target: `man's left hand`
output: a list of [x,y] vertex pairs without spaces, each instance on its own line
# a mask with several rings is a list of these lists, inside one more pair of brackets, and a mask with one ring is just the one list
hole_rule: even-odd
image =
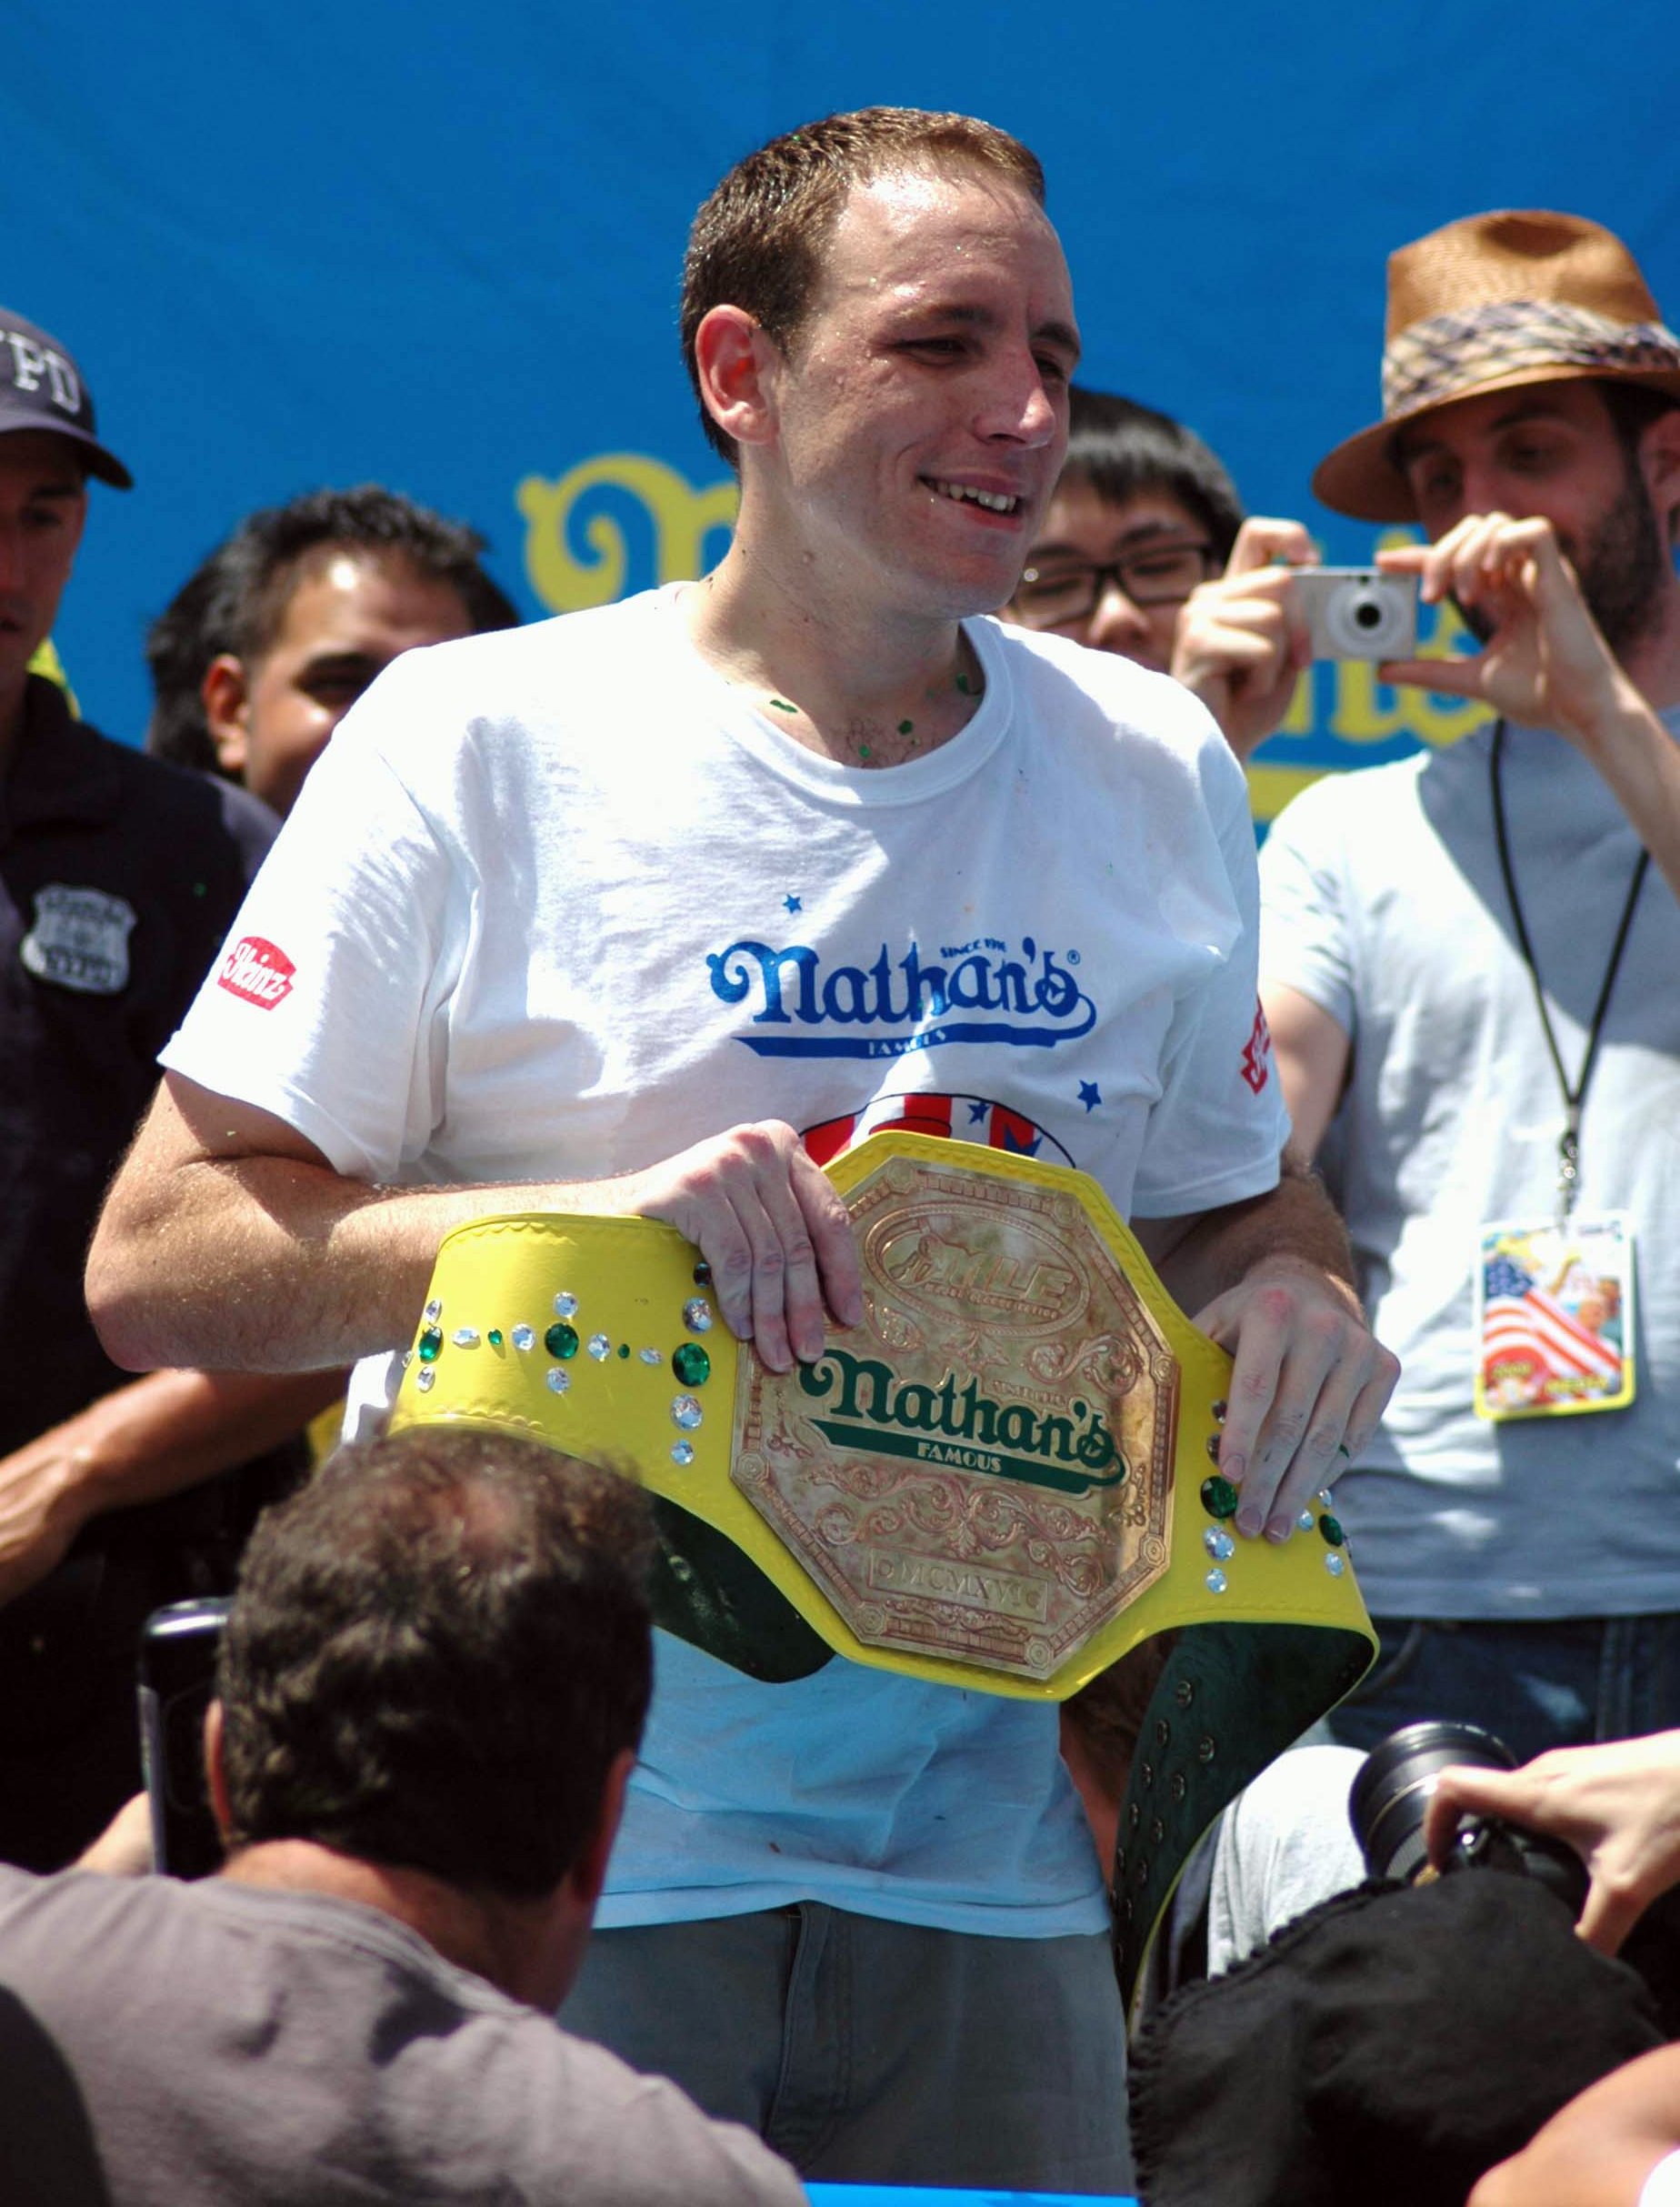
[[1518,519],[1498,512],[1465,517],[1433,545],[1398,547],[1378,554],[1379,564],[1389,572],[1418,574],[1425,605],[1450,597],[1489,631],[1485,647],[1476,656],[1386,663],[1377,669],[1383,679],[1481,699],[1512,720],[1553,728],[1591,754],[1600,733],[1626,704],[1630,686],[1600,631],[1548,519]]
[[1283,1541],[1290,1536],[1305,1506],[1358,1453],[1375,1430],[1399,1374],[1398,1360],[1369,1333],[1354,1289],[1305,1259],[1280,1255],[1267,1259],[1196,1314],[1195,1323],[1233,1354],[1234,1365],[1217,1467],[1241,1491],[1235,1527],[1242,1534]]

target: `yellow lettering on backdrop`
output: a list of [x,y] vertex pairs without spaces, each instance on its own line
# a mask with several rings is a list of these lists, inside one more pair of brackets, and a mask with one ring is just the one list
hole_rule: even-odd
[[533,475],[519,481],[515,497],[526,523],[525,556],[527,576],[537,597],[553,613],[571,612],[609,604],[625,593],[630,554],[623,521],[605,508],[587,517],[581,533],[594,557],[578,558],[567,545],[568,525],[575,508],[592,492],[613,488],[642,501],[653,524],[656,582],[689,579],[702,573],[705,536],[733,524],[738,499],[733,478],[697,489],[672,466],[647,455],[612,452],[585,460],[556,481]]

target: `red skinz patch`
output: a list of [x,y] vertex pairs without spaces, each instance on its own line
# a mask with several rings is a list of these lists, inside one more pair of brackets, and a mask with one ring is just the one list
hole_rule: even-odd
[[217,974],[217,985],[261,1009],[273,1009],[291,992],[296,967],[278,947],[263,938],[245,937],[227,954]]
[[1241,1077],[1257,1097],[1265,1088],[1270,1074],[1269,1059],[1271,1048],[1271,1040],[1263,1008],[1257,1006],[1254,1026],[1242,1054]]

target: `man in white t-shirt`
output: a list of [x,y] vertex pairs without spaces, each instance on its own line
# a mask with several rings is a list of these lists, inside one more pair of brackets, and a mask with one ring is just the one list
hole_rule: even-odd
[[[696,218],[685,280],[684,339],[708,432],[741,471],[741,517],[729,555],[702,584],[402,660],[358,704],[313,777],[215,978],[165,1056],[169,1078],[108,1210],[90,1282],[106,1339],[135,1365],[181,1352],[269,1366],[365,1357],[359,1399],[377,1412],[393,1348],[410,1339],[440,1236],[465,1219],[518,1209],[635,1212],[671,1221],[701,1248],[726,1321],[778,1370],[863,1316],[853,1237],[819,1163],[875,1124],[908,1123],[1075,1164],[1095,1174],[1200,1321],[1237,1358],[1220,1465],[1241,1486],[1240,1531],[1276,1538],[1377,1419],[1394,1373],[1341,1277],[1339,1229],[1309,1181],[1278,1176],[1285,1122],[1255,1001],[1253,841],[1241,776],[1210,721],[1175,686],[1116,659],[974,617],[1006,600],[1058,470],[1077,340],[1066,270],[1025,148],[970,118],[877,109],[789,134],[732,170]],[[1101,1878],[1045,1710],[836,1661],[768,1686],[663,1637],[655,1710],[576,2014],[617,2047],[761,2127],[809,2175],[1112,2191],[1126,2180],[1120,2035]]]

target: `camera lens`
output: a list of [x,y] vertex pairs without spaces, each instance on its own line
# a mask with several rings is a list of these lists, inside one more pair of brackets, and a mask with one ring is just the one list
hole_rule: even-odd
[[1353,609],[1354,618],[1357,626],[1368,633],[1383,626],[1384,613],[1380,605],[1371,597],[1362,596]]
[[1437,1774],[1455,1764],[1505,1770],[1515,1768],[1515,1759],[1498,1738],[1474,1724],[1433,1720],[1401,1728],[1372,1751],[1355,1778],[1349,1797],[1349,1818],[1370,1874],[1410,1881],[1428,1859],[1422,1829]]

